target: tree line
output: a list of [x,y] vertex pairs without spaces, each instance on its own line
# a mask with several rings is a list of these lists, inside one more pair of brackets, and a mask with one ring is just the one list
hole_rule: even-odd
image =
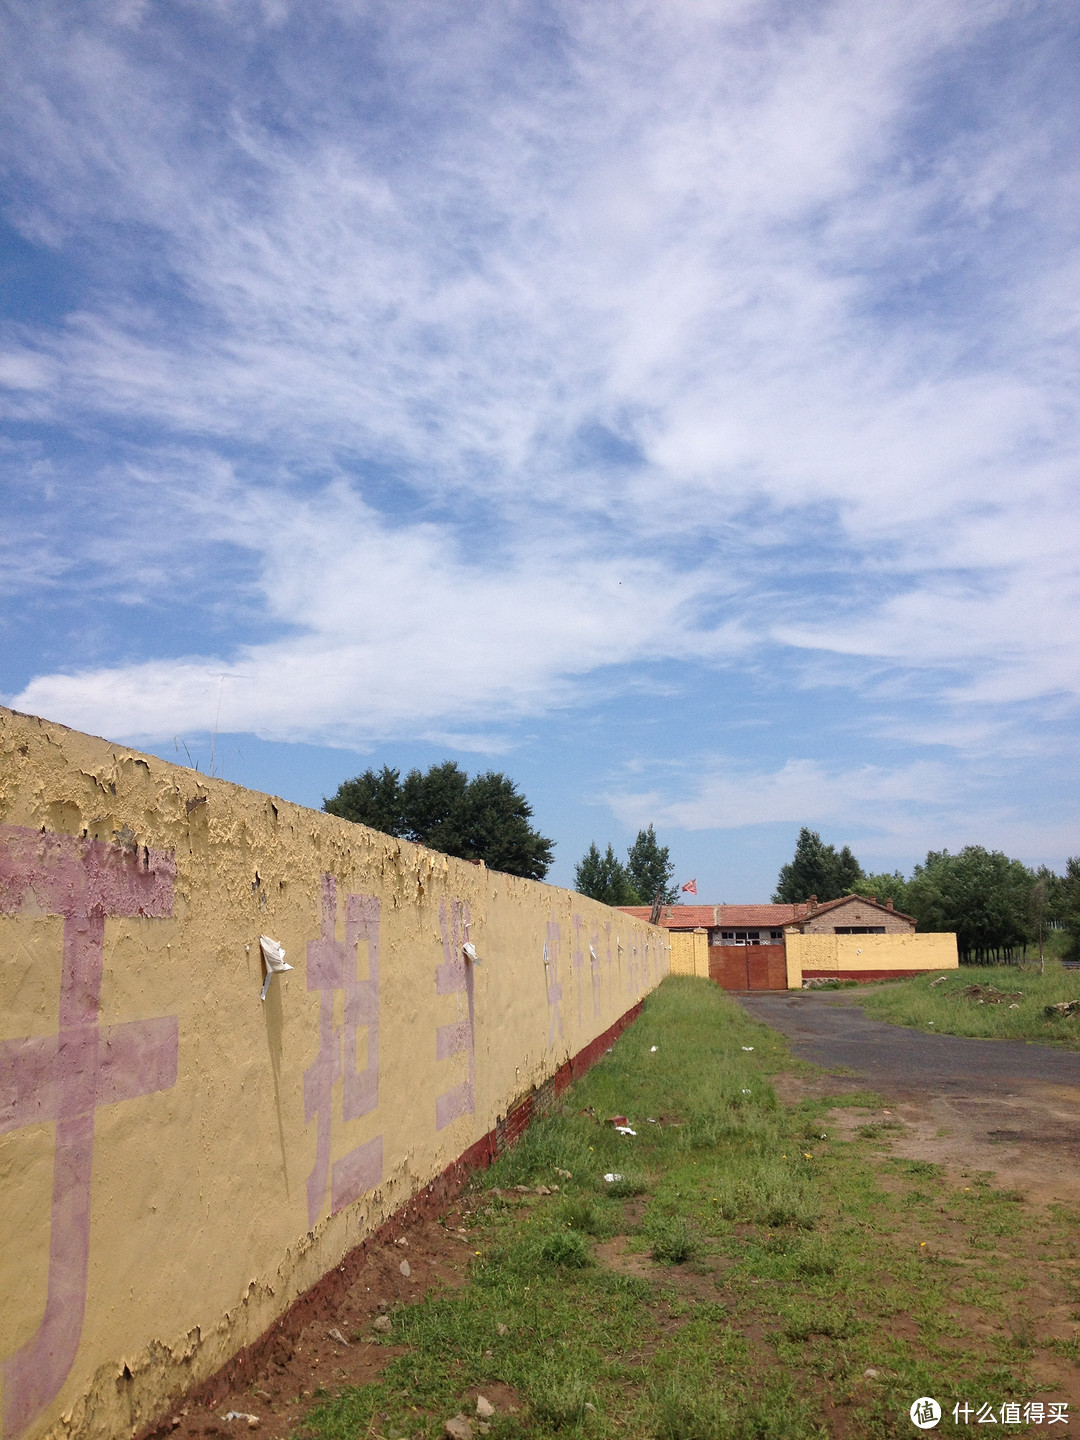
[[896,909],[915,918],[918,930],[955,932],[961,959],[971,964],[1014,959],[1030,946],[1041,945],[1046,928],[1064,928],[1070,935],[1070,955],[1080,959],[1080,856],[1068,859],[1064,876],[1044,866],[1033,869],[999,851],[972,844],[952,855],[948,850],[930,851],[908,879],[899,871],[876,873],[864,871],[848,845],[838,849],[822,841],[820,834],[805,827],[800,831],[792,861],[781,868],[773,900],[777,903],[805,902],[815,895],[820,903],[852,893],[893,902]]
[[612,906],[652,905],[658,898],[661,904],[676,903],[680,897],[679,887],[673,883],[674,865],[670,860],[668,847],[659,845],[651,823],[647,829],[640,830],[628,850],[626,863],[619,860],[610,842],[602,855],[594,841],[575,869],[575,891]]
[[503,774],[489,771],[470,778],[454,761],[448,761],[423,772],[414,768],[402,779],[399,771],[385,766],[378,772],[371,769],[341,784],[334,796],[324,800],[325,812],[466,860],[484,863],[490,868],[531,879],[544,879],[552,859],[554,842],[531,826],[532,809],[512,780]]

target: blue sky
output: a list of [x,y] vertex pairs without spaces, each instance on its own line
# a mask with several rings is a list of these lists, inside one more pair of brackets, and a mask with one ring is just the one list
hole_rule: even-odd
[[14,0],[2,10],[0,436],[0,696],[6,704],[159,753],[216,773],[312,805],[367,765],[423,766],[447,758],[513,775],[558,847],[550,879],[566,884],[590,839],[622,848],[651,821],[702,900],[764,900],[803,823],[854,849],[868,868],[908,869],[930,849],[979,842],[1058,867],[1080,847],[1077,799],[1078,427],[1080,22],[1074,5],[1045,0],[573,3]]

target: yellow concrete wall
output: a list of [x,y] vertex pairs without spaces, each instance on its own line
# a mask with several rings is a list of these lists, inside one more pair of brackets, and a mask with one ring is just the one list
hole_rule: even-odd
[[801,988],[803,972],[848,972],[886,970],[905,970],[918,971],[956,968],[959,964],[955,933],[919,933],[868,935],[786,934],[785,938],[789,988]]
[[705,978],[709,978],[708,943],[708,932],[702,931],[668,931],[668,938],[671,948],[670,973]]
[[[129,1435],[154,1418],[177,1389],[212,1374],[383,1220],[495,1126],[495,1120],[616,1021],[669,971],[664,932],[571,892],[503,875],[0,708],[0,1378],[4,1437]],[[263,1005],[259,934],[279,940],[295,970],[273,979]],[[461,945],[473,942],[482,964],[466,967]]]

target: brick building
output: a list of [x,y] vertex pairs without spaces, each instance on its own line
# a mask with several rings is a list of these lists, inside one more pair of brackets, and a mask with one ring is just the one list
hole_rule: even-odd
[[[954,936],[917,935],[915,918],[895,910],[892,902],[849,894],[836,900],[790,904],[664,906],[658,923],[672,934],[672,973],[711,978],[727,990],[798,989],[805,979],[852,978],[866,981],[956,965]],[[623,907],[637,919],[649,919],[649,907]]]

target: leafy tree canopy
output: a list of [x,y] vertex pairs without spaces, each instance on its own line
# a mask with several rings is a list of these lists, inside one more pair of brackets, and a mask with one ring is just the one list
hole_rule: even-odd
[[659,845],[655,833],[654,827],[651,823],[646,830],[640,830],[633,844],[628,851],[627,873],[641,904],[652,904],[658,895],[663,904],[677,903],[681,897],[678,886],[673,884],[674,864],[670,859],[668,847]]
[[901,871],[897,870],[890,873],[863,873],[854,886],[852,893],[874,899],[882,903],[891,899],[896,910],[907,913],[907,895],[908,883]]
[[385,766],[379,773],[371,770],[342,783],[335,795],[323,801],[326,812],[464,859],[484,862],[489,868],[534,879],[544,879],[552,859],[553,842],[530,826],[532,808],[506,775],[489,771],[470,780],[454,761],[432,766],[425,774],[414,768],[402,782],[399,771]]
[[1067,959],[1080,959],[1080,857],[1071,857],[1067,860],[1065,876],[1060,879],[1061,888],[1058,903],[1058,913],[1053,917],[1061,922],[1069,935],[1070,941]]
[[809,901],[813,895],[822,902],[856,892],[863,878],[862,868],[847,845],[838,852],[833,845],[823,843],[819,833],[803,827],[800,831],[792,861],[781,868],[773,902],[790,904]]
[[628,870],[616,856],[610,842],[602,855],[595,843],[591,843],[587,852],[575,868],[575,888],[579,893],[613,906],[642,904],[641,898],[630,877]]
[[663,904],[676,903],[680,897],[678,887],[673,884],[674,864],[670,859],[668,847],[658,844],[653,824],[647,828],[639,831],[635,840],[628,850],[628,859],[625,864],[618,859],[610,843],[604,854],[593,842],[575,871],[575,888],[578,892],[611,905],[651,905],[659,893]]
[[1023,863],[981,846],[968,846],[953,856],[946,850],[928,853],[925,863],[916,867],[908,888],[908,905],[921,931],[955,931],[961,956],[983,958],[998,950],[1008,951],[1029,941],[1033,936],[1032,894],[1037,878]]

